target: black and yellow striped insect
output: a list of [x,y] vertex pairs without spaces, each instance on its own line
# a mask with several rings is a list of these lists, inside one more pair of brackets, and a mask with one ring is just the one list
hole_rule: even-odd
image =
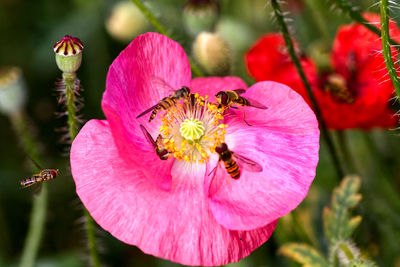
[[217,165],[212,171],[209,175],[214,172],[214,177],[216,173],[219,166],[219,162],[223,162],[226,170],[229,175],[234,179],[239,179],[241,174],[240,167],[252,172],[261,172],[263,167],[254,161],[236,153],[235,153],[228,149],[227,143],[222,143],[217,145],[215,149],[219,156],[219,160]]
[[144,135],[147,140],[153,147],[158,157],[162,160],[166,160],[169,158],[170,154],[170,152],[166,149],[164,148],[162,140],[164,140],[163,139],[160,133],[155,141],[147,130],[143,125],[140,125],[142,131]]
[[190,94],[190,88],[185,86],[184,86],[177,90],[175,90],[163,80],[157,77],[152,77],[151,79],[154,90],[160,91],[165,91],[174,92],[168,96],[163,98],[155,105],[147,109],[137,116],[136,118],[139,118],[148,113],[152,111],[149,120],[150,123],[156,116],[160,110],[166,110],[173,106],[180,100],[186,99]]
[[239,96],[247,91],[244,89],[234,89],[236,90],[228,91],[220,91],[216,94],[216,98],[219,105],[218,108],[229,108],[233,106],[233,105],[244,106],[252,107],[260,109],[267,109],[267,107],[260,103],[252,99],[247,98]]
[[30,187],[31,186],[35,184],[38,184],[42,182],[51,180],[55,179],[58,174],[59,170],[57,169],[44,169],[34,160],[30,157],[29,157],[36,167],[41,170],[39,174],[35,174],[26,179],[20,181],[20,185],[24,188]]

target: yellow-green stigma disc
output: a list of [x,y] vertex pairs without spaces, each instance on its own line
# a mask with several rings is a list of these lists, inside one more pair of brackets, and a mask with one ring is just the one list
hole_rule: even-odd
[[182,122],[180,126],[180,130],[181,136],[187,140],[195,141],[201,138],[204,134],[205,129],[202,122],[198,119],[196,118],[194,119],[186,119]]

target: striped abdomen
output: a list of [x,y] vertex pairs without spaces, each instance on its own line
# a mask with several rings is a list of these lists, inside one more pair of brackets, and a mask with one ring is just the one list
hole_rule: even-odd
[[39,175],[36,175],[32,176],[26,179],[21,181],[20,183],[22,187],[28,187],[36,183],[41,182],[43,181],[42,177]]
[[236,104],[243,106],[251,106],[250,102],[245,98],[238,95],[236,99],[233,102]]
[[229,175],[234,179],[238,179],[240,176],[240,172],[239,167],[236,161],[231,157],[231,158],[225,161],[223,161],[226,169]]
[[168,98],[163,98],[156,107],[155,106],[150,117],[149,122],[151,122],[155,117],[158,111],[163,110],[165,110],[175,105],[177,101],[176,98],[172,97],[166,97]]

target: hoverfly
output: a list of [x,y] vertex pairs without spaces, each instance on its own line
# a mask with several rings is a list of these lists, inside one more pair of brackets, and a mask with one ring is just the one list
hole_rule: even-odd
[[163,147],[162,138],[162,137],[160,133],[155,141],[147,130],[143,125],[140,125],[142,131],[147,140],[153,147],[158,157],[162,160],[166,160],[169,158],[170,154],[170,152]]
[[155,77],[152,77],[153,85],[159,89],[156,90],[163,88],[174,93],[168,96],[161,99],[158,103],[144,111],[135,118],[139,118],[151,111],[152,111],[149,121],[150,122],[155,118],[159,110],[166,110],[175,105],[179,100],[186,99],[190,94],[190,88],[186,86],[184,86],[177,90],[175,90],[169,85],[164,81],[159,78]]
[[[225,109],[230,108],[238,109],[237,107],[233,107],[233,105],[245,106],[252,107],[260,109],[267,109],[267,107],[256,101],[252,99],[245,98],[241,96],[239,96],[247,91],[244,89],[234,89],[236,90],[228,91],[220,91],[216,94],[216,98],[218,103],[218,108],[222,108],[221,107]],[[243,119],[246,124],[250,126],[251,126],[245,119],[245,114],[243,111]]]
[[24,188],[26,188],[38,183],[55,179],[58,174],[59,170],[57,169],[44,169],[35,161],[31,158],[29,157],[35,165],[37,168],[41,169],[41,172],[38,174],[33,175],[26,179],[20,181],[21,186]]
[[247,91],[244,89],[234,89],[236,90],[228,91],[219,91],[216,95],[217,101],[219,105],[218,108],[224,107],[225,108],[229,108],[233,105],[246,106],[253,107],[261,109],[267,109],[267,107],[256,101],[252,99],[245,98],[241,96],[239,96]]
[[219,166],[220,161],[223,162],[227,172],[233,179],[239,179],[241,174],[239,165],[244,169],[253,172],[262,172],[262,166],[252,160],[231,151],[228,147],[226,143],[220,143],[215,149],[219,156],[219,160],[217,166],[211,171],[209,175],[214,172],[214,177]]

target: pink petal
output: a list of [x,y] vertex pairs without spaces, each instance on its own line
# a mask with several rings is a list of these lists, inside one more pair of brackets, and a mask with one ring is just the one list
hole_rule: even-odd
[[[260,164],[263,168],[262,172],[256,172],[246,169],[239,164],[241,175],[239,179],[235,180],[230,177],[222,164],[217,170],[215,177],[208,176],[205,183],[209,193],[209,205],[217,221],[229,229],[246,230],[264,226],[293,210],[305,197],[314,178],[316,167],[318,162],[319,136],[318,124],[315,116],[302,97],[286,86],[272,82],[261,82],[249,88],[247,95],[256,99],[268,107],[266,111],[246,108],[246,120],[254,125],[250,127],[246,125],[240,117],[235,117],[228,122],[227,135],[225,140],[230,150],[237,154],[244,156]],[[217,165],[215,156],[208,165],[207,174]]]
[[[163,35],[156,33],[147,33],[139,36],[130,43],[128,47],[124,49],[111,65],[108,73],[106,85],[106,90],[103,96],[102,105],[105,114],[110,125],[118,146],[126,156],[136,159],[144,140],[139,124],[143,124],[154,137],[158,124],[155,122],[147,123],[150,116],[150,112],[139,119],[135,117],[147,109],[155,105],[163,98],[171,94],[175,88],[177,89],[184,85],[189,85],[191,77],[190,66],[186,54],[180,45],[176,42]],[[161,79],[171,86],[171,88],[161,87],[156,83],[154,79]]]
[[[171,171],[173,177],[170,191],[163,190],[148,181],[146,176],[148,171],[137,165],[137,162],[127,162],[120,156],[119,151],[114,143],[109,124],[105,121],[91,120],[82,129],[72,145],[71,154],[71,167],[78,194],[84,204],[98,224],[117,238],[124,242],[137,246],[146,253],[184,264],[193,265],[221,265],[237,261],[248,255],[268,239],[276,225],[276,221],[264,227],[250,231],[240,231],[228,230],[217,222],[208,207],[207,199],[204,194],[204,181],[205,169],[204,165],[195,165],[191,168],[183,162],[175,161]],[[152,169],[154,164],[149,164],[146,169]],[[161,170],[158,175],[163,176],[166,172]]]
[[216,100],[215,95],[220,91],[224,91],[238,89],[246,89],[247,87],[246,83],[241,79],[237,77],[207,77],[205,78],[196,78],[192,80],[190,86],[193,93],[199,93],[200,96],[204,96],[208,95],[211,102],[215,102]]

